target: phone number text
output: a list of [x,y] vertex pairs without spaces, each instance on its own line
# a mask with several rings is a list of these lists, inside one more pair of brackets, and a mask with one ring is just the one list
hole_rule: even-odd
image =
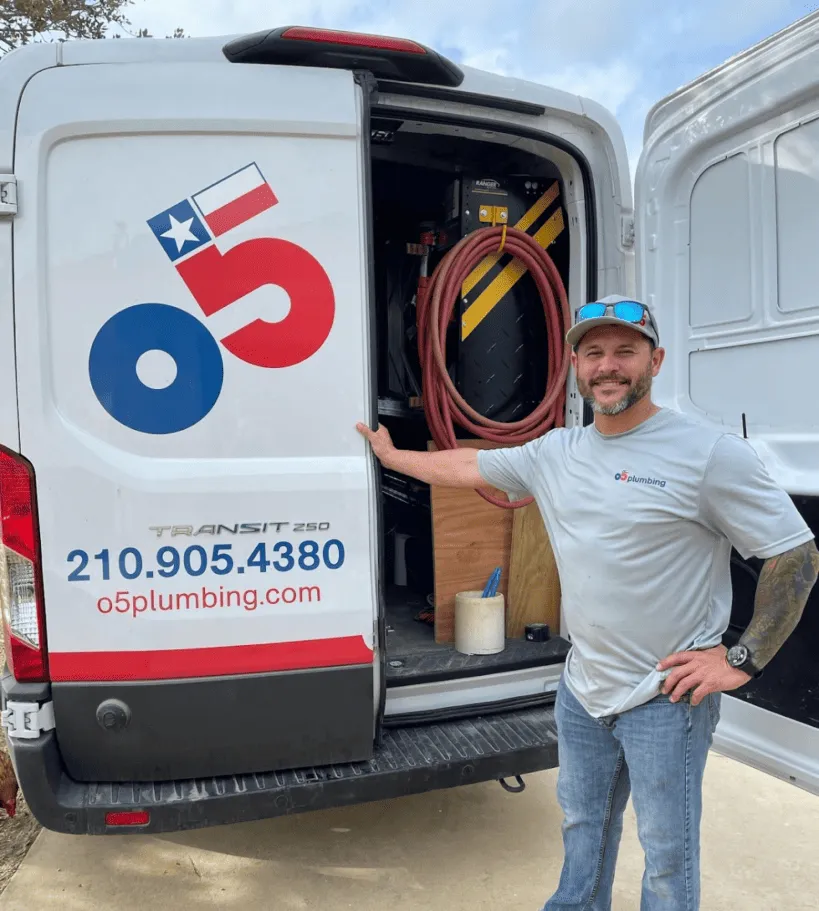
[[86,550],[76,549],[68,553],[67,562],[72,569],[67,578],[71,582],[88,582],[95,578],[107,581],[115,574],[127,580],[158,577],[172,578],[181,573],[188,576],[199,577],[209,571],[219,576],[244,573],[249,570],[265,573],[271,570],[284,573],[297,569],[310,572],[323,567],[332,570],[341,569],[345,560],[345,548],[341,541],[333,539],[321,544],[312,540],[304,540],[296,544],[286,541],[280,541],[273,545],[260,542],[246,559],[235,557],[232,544],[216,544],[210,550],[200,545],[192,545],[183,549],[165,545],[147,557],[136,547],[125,547],[117,553],[105,548],[91,557]]

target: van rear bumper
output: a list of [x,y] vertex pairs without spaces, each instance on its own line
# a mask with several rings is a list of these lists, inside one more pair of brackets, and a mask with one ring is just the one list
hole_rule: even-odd
[[[11,747],[21,789],[35,817],[46,828],[67,834],[111,834],[164,833],[247,821],[378,800],[527,774],[557,766],[557,736],[552,705],[478,716],[465,720],[386,728],[371,760],[287,771],[164,782],[99,783],[76,782],[69,777],[61,758],[54,730],[33,740],[12,742]],[[151,815],[146,826],[113,827],[106,824],[107,812],[146,811]]]

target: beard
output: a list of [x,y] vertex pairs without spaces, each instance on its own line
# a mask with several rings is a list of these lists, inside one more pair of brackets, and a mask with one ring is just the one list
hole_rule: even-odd
[[[615,416],[623,413],[643,399],[651,392],[652,384],[652,369],[650,363],[645,373],[638,377],[633,383],[626,378],[615,374],[598,377],[590,383],[586,383],[577,378],[578,389],[585,402],[591,407],[594,413],[607,416]],[[593,394],[593,387],[607,381],[619,381],[623,383],[625,391],[623,397],[618,401],[606,404],[598,403]]]

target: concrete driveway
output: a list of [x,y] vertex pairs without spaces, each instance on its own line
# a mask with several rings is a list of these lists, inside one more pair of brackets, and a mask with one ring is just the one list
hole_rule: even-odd
[[[494,783],[350,808],[169,836],[82,838],[43,832],[0,900],[0,911],[70,911],[92,909],[127,911],[214,908],[275,911],[310,909],[372,911],[514,909],[540,910],[558,875],[562,857],[559,828],[561,815],[554,796],[555,771],[529,777],[523,795],[509,795]],[[707,774],[704,828],[703,911],[814,911],[819,905],[819,798],[712,753]],[[632,814],[629,810],[615,893],[614,911],[638,910],[642,859]]]

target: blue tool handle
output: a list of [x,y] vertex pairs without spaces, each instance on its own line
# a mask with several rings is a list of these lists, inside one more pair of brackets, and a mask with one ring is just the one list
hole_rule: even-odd
[[483,597],[495,597],[499,585],[501,573],[501,568],[497,567],[493,572],[484,590]]

